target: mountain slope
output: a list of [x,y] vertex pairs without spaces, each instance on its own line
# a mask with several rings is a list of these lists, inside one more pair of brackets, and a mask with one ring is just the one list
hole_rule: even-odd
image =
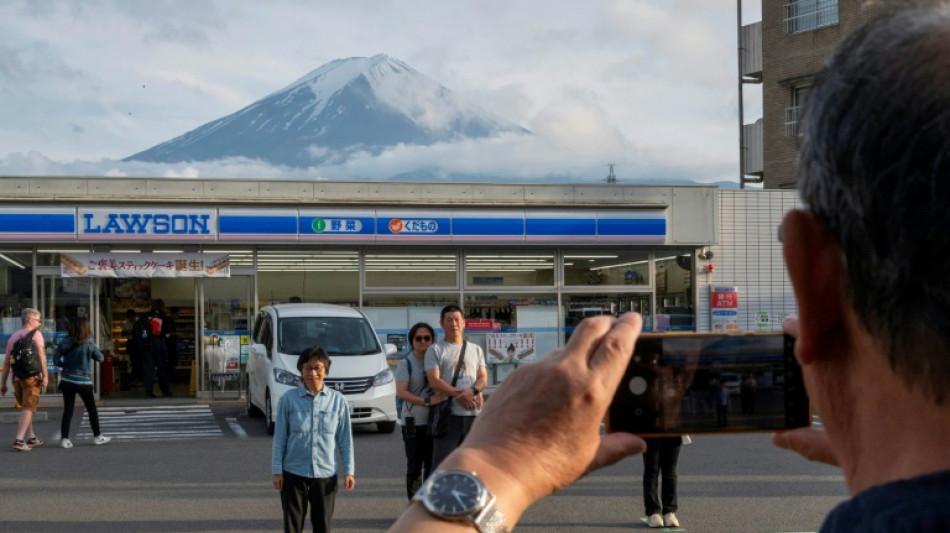
[[274,164],[303,167],[344,161],[350,154],[363,151],[375,154],[398,144],[425,145],[462,139],[487,137],[507,132],[530,134],[528,130],[499,118],[457,97],[449,90],[396,59],[382,54],[367,58],[337,59],[315,70],[284,88],[265,97],[230,115],[203,125],[178,137],[128,157],[124,160],[170,163],[193,161],[208,161],[231,157],[258,159]]

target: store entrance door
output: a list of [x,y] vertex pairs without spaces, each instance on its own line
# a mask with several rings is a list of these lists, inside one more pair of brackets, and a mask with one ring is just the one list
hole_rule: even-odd
[[[134,322],[147,314],[156,300],[162,300],[166,319],[171,325],[171,332],[165,340],[165,347],[167,355],[167,374],[171,393],[176,397],[194,396],[193,377],[196,348],[195,342],[197,326],[196,312],[197,290],[196,280],[189,278],[104,278],[97,281],[100,287],[97,292],[103,327],[102,341],[99,345],[105,351],[108,346],[113,354],[114,385],[107,397],[136,398],[148,397],[144,385],[144,352],[148,347],[130,347]],[[151,369],[154,379],[153,394],[161,395],[157,369]]]

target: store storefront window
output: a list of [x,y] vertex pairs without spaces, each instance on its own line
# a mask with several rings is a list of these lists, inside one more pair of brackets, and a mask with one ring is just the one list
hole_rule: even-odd
[[412,325],[421,322],[428,323],[436,332],[437,338],[442,337],[439,322],[441,308],[450,304],[458,305],[458,293],[423,293],[412,291],[411,293],[393,294],[364,294],[362,311],[370,320],[377,332],[380,342],[395,344],[398,352],[391,359],[398,359],[406,355],[411,348],[407,338],[408,330]]
[[219,394],[227,396],[241,396],[250,341],[250,318],[254,308],[250,304],[253,285],[253,276],[233,276],[229,278],[201,280],[203,297],[204,321],[200,343],[202,378],[201,390],[210,393],[213,398]]
[[466,293],[464,309],[466,318],[466,339],[480,346],[484,351],[488,368],[489,385],[500,383],[509,373],[520,365],[536,361],[558,347],[558,319],[557,296],[553,293]]
[[21,315],[23,307],[31,307],[33,292],[32,287],[33,263],[31,250],[3,249],[0,252],[0,318],[0,339],[5,349],[6,341],[10,335],[21,327]]
[[596,250],[576,251],[572,250],[564,253],[564,282],[566,286],[609,285],[613,286],[622,285],[648,286],[650,284],[649,251],[643,250],[631,250],[627,251],[602,249]]
[[680,253],[666,253],[656,258],[655,264],[656,272],[656,286],[657,308],[654,326],[657,331],[695,331],[695,322],[693,304],[695,300],[692,267],[692,251],[684,251]]
[[458,287],[458,251],[454,249],[427,249],[423,252],[417,251],[412,252],[366,251],[365,256],[365,278],[367,287]]
[[507,286],[511,287],[536,286],[554,287],[555,264],[553,252],[541,250],[528,252],[505,252],[473,250],[465,253],[466,288],[483,288],[490,286]]
[[575,328],[583,319],[595,316],[606,315],[617,317],[626,312],[639,312],[643,317],[643,331],[650,331],[652,327],[652,294],[648,292],[638,293],[617,294],[603,293],[565,294],[562,299],[564,320],[563,325],[565,343],[569,338]]
[[258,293],[261,301],[260,305],[298,301],[312,303],[330,303],[346,305],[357,305],[359,300],[359,253],[353,250],[323,250],[310,252],[270,250],[260,250],[257,257],[258,273]]

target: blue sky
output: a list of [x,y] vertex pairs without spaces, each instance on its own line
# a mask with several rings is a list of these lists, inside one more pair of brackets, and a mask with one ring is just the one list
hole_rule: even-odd
[[[3,0],[0,13],[0,175],[80,175],[330,179],[371,179],[389,167],[438,166],[450,172],[476,171],[488,175],[513,174],[527,182],[558,174],[580,181],[602,181],[611,162],[621,182],[680,179],[702,182],[738,180],[738,93],[736,81],[736,2],[717,0],[521,0],[407,0],[398,2],[377,0],[82,0]],[[375,159],[329,169],[295,170],[242,161],[171,165],[124,163],[117,161],[247,106],[333,59],[386,53],[494,113],[537,132],[537,139],[522,144],[499,140],[394,150]],[[745,118],[748,123],[762,115],[756,88],[747,87]],[[760,4],[745,2],[742,23],[760,20]]]

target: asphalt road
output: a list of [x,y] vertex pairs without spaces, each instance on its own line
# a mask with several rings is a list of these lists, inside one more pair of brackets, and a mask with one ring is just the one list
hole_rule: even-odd
[[[46,408],[49,420],[37,424],[37,432],[48,444],[25,454],[8,448],[16,428],[13,423],[0,424],[4,445],[0,452],[0,531],[5,532],[274,532],[283,530],[278,496],[270,484],[270,438],[264,433],[262,420],[245,416],[242,403],[223,402],[200,408],[192,400],[182,415],[173,404],[160,410],[145,402],[106,402],[109,419],[106,432],[117,438],[107,446],[93,447],[87,427],[72,429],[74,449],[64,451],[53,438],[58,436],[61,408]],[[835,468],[810,463],[771,446],[768,435],[696,437],[682,450],[679,466],[679,519],[689,532],[816,532],[824,515],[847,495],[843,478]],[[530,508],[516,528],[520,532],[589,532],[642,530],[641,458],[635,457],[593,474]],[[355,533],[384,531],[404,507],[404,457],[399,432],[383,436],[365,428],[356,429],[357,489],[338,496],[333,531]],[[142,427],[162,427],[152,435]],[[178,431],[185,439],[173,438]]]

